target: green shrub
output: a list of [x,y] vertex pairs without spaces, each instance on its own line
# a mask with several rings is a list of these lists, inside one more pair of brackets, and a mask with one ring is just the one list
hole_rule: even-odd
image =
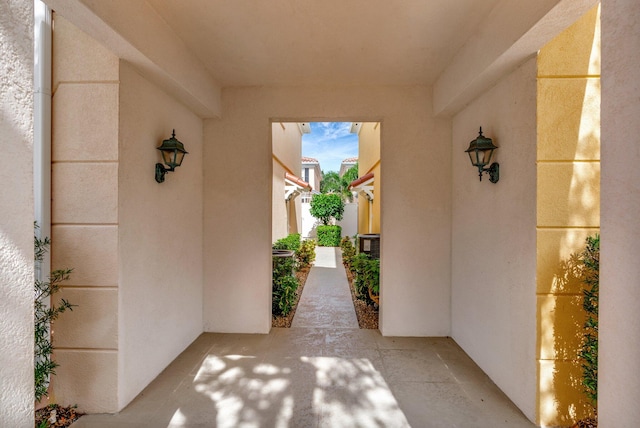
[[[60,290],[60,283],[69,279],[72,269],[53,270],[46,281],[35,280],[34,317],[34,389],[36,402],[40,401],[47,394],[51,374],[55,376],[55,370],[58,365],[51,357],[54,349],[50,333],[52,324],[65,310],[73,310],[74,306],[64,299],[57,303],[51,297]],[[34,257],[36,270],[40,271],[45,253],[49,250],[50,238],[39,239],[34,233]],[[34,228],[38,228],[37,223]]]
[[280,239],[273,244],[272,248],[276,249],[293,251],[294,255],[290,257],[273,257],[272,286],[272,314],[276,316],[281,315],[286,316],[292,309],[296,299],[296,291],[299,285],[298,279],[292,274],[299,268],[298,256],[302,247],[299,233],[289,235],[285,238]]
[[356,249],[351,240],[347,235],[341,239],[340,246],[342,250],[342,258],[344,266],[348,269],[350,269],[352,262],[353,258],[356,253]]
[[294,257],[277,257],[273,256],[273,266],[272,277],[274,282],[280,278],[292,275],[295,270],[297,270],[297,262]]
[[340,246],[340,242],[342,229],[340,226],[334,225],[322,225],[317,227],[317,231],[318,243],[319,246],[336,247]]
[[328,225],[332,218],[339,220],[343,219],[344,207],[344,203],[339,194],[314,194],[310,202],[310,215],[320,220],[325,226]]
[[278,240],[273,244],[272,248],[275,249],[298,251],[301,245],[301,239],[299,233],[294,233],[296,234],[291,234],[284,238]]
[[308,267],[315,261],[316,255],[315,251],[316,241],[311,239],[309,240],[303,240],[299,248],[296,252],[296,256],[298,263],[301,268]]
[[273,282],[272,301],[272,314],[286,316],[292,310],[296,297],[296,291],[299,285],[298,279],[291,275],[286,275],[279,278]]
[[586,395],[592,401],[595,413],[597,405],[597,384],[598,362],[598,312],[599,290],[599,267],[600,245],[600,235],[587,238],[585,250],[580,254],[580,259],[584,266],[584,272],[583,307],[587,315],[587,319],[584,325],[583,343],[579,354],[582,361],[583,377],[582,381]]
[[379,295],[379,281],[380,263],[379,259],[370,258],[366,253],[359,253],[353,257],[351,270],[354,275],[354,288],[359,299],[364,300],[368,303],[373,303],[369,295],[369,291],[375,295]]

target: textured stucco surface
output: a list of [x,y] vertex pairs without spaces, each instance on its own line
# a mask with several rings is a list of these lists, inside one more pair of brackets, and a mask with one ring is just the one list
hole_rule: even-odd
[[[535,417],[535,258],[536,252],[535,229],[535,164],[536,62],[531,59],[456,115],[453,121],[452,161],[453,165],[452,296],[452,335],[455,340],[532,421]],[[491,138],[499,149],[495,151],[493,161],[500,163],[500,179],[498,183],[489,183],[486,173],[480,183],[477,169],[471,166],[466,150],[470,141],[478,137],[478,126],[482,126],[484,135]]]
[[3,184],[0,197],[0,312],[0,426],[20,428],[33,427],[33,284],[34,278],[33,255],[33,100],[33,2],[14,0],[0,2],[0,108],[0,130],[2,151],[5,159],[4,166],[0,170],[0,180]]
[[538,366],[537,422],[544,426],[570,426],[580,419],[590,416],[591,406],[582,389],[581,380],[581,363],[577,358],[581,343],[585,315],[582,305],[582,289],[584,285],[576,273],[577,263],[575,257],[584,248],[586,236],[597,234],[600,221],[600,28],[599,6],[596,6],[543,47],[538,55],[537,114],[537,233],[537,344],[536,355]]
[[271,258],[270,250],[271,172],[270,120],[293,120],[382,121],[381,151],[383,180],[381,190],[384,194],[381,209],[383,241],[381,275],[381,332],[386,335],[415,336],[441,336],[450,334],[449,318],[450,152],[447,143],[450,139],[448,122],[434,119],[430,110],[431,98],[429,87],[409,87],[236,88],[223,90],[223,119],[205,121],[204,250],[205,265],[204,288],[204,331],[264,333],[270,330]]
[[640,383],[637,373],[640,362],[640,297],[640,264],[637,259],[640,252],[640,228],[638,222],[640,207],[640,153],[638,142],[640,131],[640,81],[637,76],[640,62],[640,10],[636,0],[611,0],[602,3],[603,52],[602,75],[602,201],[600,301],[599,422],[604,427],[636,426],[640,417]]
[[53,65],[54,87],[52,103],[52,263],[53,269],[74,268],[71,278],[64,283],[60,296],[79,306],[75,310],[64,314],[56,324],[54,334],[56,348],[55,357],[60,365],[52,387],[54,401],[64,405],[76,404],[82,412],[112,412],[117,410],[118,288],[118,169],[118,58],[60,16],[55,13],[53,37]]
[[[202,332],[202,284],[203,280],[202,229],[202,141],[203,125],[201,120],[190,110],[140,75],[132,66],[123,62],[120,68],[119,147],[120,158],[118,180],[119,254],[119,301],[118,410],[127,404]],[[167,174],[163,183],[156,183],[154,176],[154,164],[161,161],[160,152],[156,149],[164,139],[169,138],[173,129],[189,153],[185,156],[182,166]]]

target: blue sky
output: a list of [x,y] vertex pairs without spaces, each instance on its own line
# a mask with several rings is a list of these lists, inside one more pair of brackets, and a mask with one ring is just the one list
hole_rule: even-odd
[[338,172],[342,161],[347,158],[358,156],[358,136],[349,132],[351,126],[351,122],[310,122],[311,133],[302,135],[302,156],[315,158],[319,160],[320,166],[323,172],[333,171]]

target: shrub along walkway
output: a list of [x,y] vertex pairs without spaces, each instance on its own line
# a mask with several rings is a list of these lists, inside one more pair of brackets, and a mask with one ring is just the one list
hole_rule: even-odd
[[377,330],[359,329],[338,249],[319,247],[316,263],[311,272],[291,328],[273,328],[269,335],[203,333],[150,384],[134,401],[117,415],[85,415],[73,424],[71,428],[212,427],[419,427],[529,428],[534,427],[451,338],[383,337]]

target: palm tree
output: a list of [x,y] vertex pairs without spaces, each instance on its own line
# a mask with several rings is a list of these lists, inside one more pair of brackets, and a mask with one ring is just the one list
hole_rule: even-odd
[[323,178],[320,184],[320,193],[332,193],[339,194],[342,200],[351,202],[353,199],[353,195],[349,188],[350,183],[358,178],[358,165],[356,164],[348,170],[345,173],[341,178],[338,173],[334,171],[323,172]]

